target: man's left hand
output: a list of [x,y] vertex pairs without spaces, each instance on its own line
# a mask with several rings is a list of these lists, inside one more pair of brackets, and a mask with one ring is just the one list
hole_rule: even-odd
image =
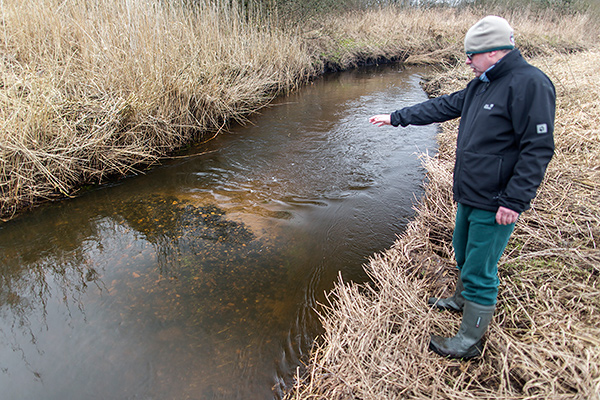
[[379,114],[381,115],[376,115],[369,118],[369,122],[379,127],[383,126],[384,125],[391,125],[391,115],[389,114]]
[[506,225],[511,224],[516,222],[520,214],[510,209],[500,206],[496,214],[496,222],[501,225]]

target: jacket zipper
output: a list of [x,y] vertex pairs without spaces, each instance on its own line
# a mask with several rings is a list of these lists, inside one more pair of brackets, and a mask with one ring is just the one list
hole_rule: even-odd
[[[467,129],[471,126],[474,126],[473,122],[475,118],[480,110],[483,103],[483,94],[488,88],[490,84],[489,82],[485,82],[482,89],[475,93],[474,99],[479,97],[476,108],[470,107],[471,110],[475,110],[475,112],[471,114],[469,120],[465,125],[465,130],[470,131],[472,136],[473,132],[473,129]],[[462,162],[458,161],[463,159],[458,159],[456,165],[456,178],[462,176]],[[460,199],[462,198],[462,194],[460,180],[458,180],[456,187],[457,194],[457,198]],[[466,138],[462,138],[461,143],[464,143],[466,139],[470,139],[472,137],[470,136]],[[461,154],[463,152],[464,146],[459,149]],[[457,158],[459,153],[457,151]]]

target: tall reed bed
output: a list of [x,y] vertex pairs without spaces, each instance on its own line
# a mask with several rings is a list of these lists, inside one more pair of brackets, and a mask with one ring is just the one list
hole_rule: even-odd
[[130,174],[136,166],[151,164],[170,151],[219,129],[228,121],[238,121],[267,103],[274,94],[298,85],[314,73],[313,66],[303,43],[295,36],[285,32],[270,18],[255,14],[234,1],[214,1],[84,0],[3,0],[0,4],[2,27],[0,34],[1,75],[0,94],[0,216],[9,216],[22,207],[45,198],[70,195],[78,185],[102,181],[108,176]]
[[[39,0],[35,1],[1,0],[0,5],[2,24],[0,34],[1,75],[0,92],[0,218],[10,218],[20,209],[47,199],[73,195],[81,185],[103,182],[109,177],[120,177],[157,162],[175,149],[219,132],[231,121],[240,121],[266,104],[277,94],[297,87],[327,69],[344,69],[367,62],[403,61],[409,63],[423,63],[452,65],[460,61],[463,32],[482,15],[469,9],[394,7],[333,15],[297,14],[312,16],[303,20],[277,19],[277,9],[257,1],[187,0]],[[582,48],[591,35],[587,16],[573,15],[551,19],[524,9],[510,17],[522,34],[521,43],[524,51],[542,53],[554,49],[573,51]]]

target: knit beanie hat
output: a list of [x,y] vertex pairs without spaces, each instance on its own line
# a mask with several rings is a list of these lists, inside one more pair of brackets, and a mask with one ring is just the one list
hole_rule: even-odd
[[465,37],[464,42],[465,53],[474,54],[506,49],[514,49],[515,45],[513,29],[505,19],[497,16],[490,15],[485,17],[472,26],[468,31]]

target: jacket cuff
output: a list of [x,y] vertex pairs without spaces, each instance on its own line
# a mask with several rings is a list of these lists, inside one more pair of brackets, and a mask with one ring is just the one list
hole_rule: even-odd
[[400,110],[399,110],[392,112],[390,115],[391,125],[395,127],[397,127],[401,125],[403,126],[407,126],[401,124]]
[[524,203],[521,201],[514,199],[499,198],[499,205],[519,213],[520,214],[522,213],[529,208],[529,206],[530,202]]

